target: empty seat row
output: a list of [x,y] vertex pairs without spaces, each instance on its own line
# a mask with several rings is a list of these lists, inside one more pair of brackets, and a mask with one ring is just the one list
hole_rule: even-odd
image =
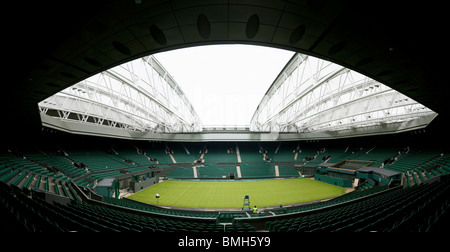
[[[338,206],[324,211],[306,213],[298,217],[268,222],[266,224],[266,230],[274,232],[291,231],[308,232],[327,231],[394,231],[399,230],[403,226],[411,226],[407,223],[417,223],[419,210],[427,206],[431,206],[431,210],[433,204],[441,204],[447,200],[446,196],[450,191],[450,181],[448,177],[444,177],[441,181],[437,182],[392,190],[352,204],[346,204],[341,207]],[[419,218],[427,218],[422,216]]]

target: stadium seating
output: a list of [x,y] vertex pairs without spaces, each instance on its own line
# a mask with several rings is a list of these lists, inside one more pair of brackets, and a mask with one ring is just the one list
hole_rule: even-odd
[[139,149],[134,146],[114,146],[112,150],[116,154],[111,156],[115,156],[121,160],[122,160],[128,163],[128,165],[150,165],[154,162],[151,162],[147,156],[143,153],[138,153]]
[[192,167],[177,167],[168,173],[167,175],[169,178],[178,179],[190,179],[194,178],[194,174],[193,169]]
[[135,145],[144,152],[146,156],[152,160],[156,160],[151,164],[169,164],[173,163],[172,159],[170,157],[167,152],[168,149],[164,143],[151,142],[149,143],[140,143]]
[[172,151],[172,154],[174,158],[177,163],[192,163],[197,159],[199,158],[201,154],[200,155],[199,150],[202,148],[198,146],[192,146],[188,144],[182,143],[167,143],[167,147]]
[[333,208],[318,212],[308,212],[298,217],[279,220],[266,223],[266,230],[273,232],[287,231],[306,232],[359,231],[398,231],[408,226],[408,231],[418,231],[424,229],[430,228],[430,224],[425,220],[414,221],[411,228],[412,219],[419,218],[420,213],[424,208],[431,207],[427,203],[434,200],[438,201],[446,208],[448,203],[445,194],[449,192],[450,181],[448,177],[441,182],[434,184],[424,184],[419,186],[400,189],[391,190],[376,194],[364,200],[357,201],[343,205],[337,205]]
[[236,146],[235,144],[227,143],[226,144],[220,143],[209,143],[206,145],[207,153],[205,153],[204,158],[206,163],[236,163],[238,162],[236,150]]
[[241,163],[240,165],[241,173],[243,178],[262,178],[275,177],[275,175],[274,164],[270,163],[265,163],[259,162],[261,163]]
[[278,165],[279,175],[279,177],[297,177],[299,175],[297,170],[295,168],[294,170],[292,166],[282,165]]
[[198,178],[215,178],[220,179],[226,177],[224,178],[229,178],[229,174],[231,173],[236,174],[237,172],[236,165],[224,165],[208,164],[205,166],[201,166],[197,167]]
[[[121,171],[136,172],[143,171],[150,166],[164,167],[173,166],[167,177],[175,179],[194,179],[194,170],[188,161],[193,153],[204,145],[200,144],[164,143],[130,143],[114,142],[110,145],[101,143],[82,148],[75,146],[62,146],[65,155],[54,148],[43,148],[38,150],[0,152],[0,196],[2,214],[13,217],[10,221],[19,225],[16,229],[30,231],[145,231],[246,232],[264,229],[271,232],[292,231],[320,232],[341,231],[432,231],[443,226],[439,221],[447,218],[449,205],[447,197],[449,190],[450,157],[440,150],[424,151],[418,147],[405,151],[398,151],[402,148],[387,148],[377,147],[351,148],[335,146],[327,147],[316,142],[310,145],[294,143],[237,143],[243,157],[239,165],[242,179],[268,178],[298,176],[293,164],[321,162],[320,157],[329,156],[329,162],[350,158],[375,161],[374,166],[379,167],[386,158],[397,157],[392,163],[384,165],[384,169],[402,172],[405,176],[405,184],[393,188],[369,179],[364,180],[354,191],[330,200],[305,203],[281,208],[277,207],[262,211],[258,218],[250,217],[244,212],[224,214],[219,212],[189,211],[178,209],[166,209],[126,199],[103,197],[102,201],[86,198],[82,191],[93,186],[93,181],[122,175]],[[208,143],[204,166],[196,167],[197,178],[220,179],[237,172],[237,155],[226,153],[237,144]],[[298,146],[302,147],[301,163],[294,160],[293,150]],[[175,158],[185,165],[175,166],[166,151],[167,147],[173,151]],[[267,155],[273,157],[271,162],[262,160],[261,148],[267,151]],[[48,201],[42,194],[66,200]],[[313,155],[316,159],[304,161],[302,155]],[[147,155],[158,158],[159,164],[148,159]],[[77,162],[85,164],[87,169],[76,167]],[[138,149],[145,151],[146,155],[139,153]],[[233,223],[224,227],[221,223]]]
[[297,143],[293,142],[283,142],[279,143],[263,142],[265,143],[261,143],[261,147],[267,151],[267,155],[273,159],[273,162],[295,162],[295,155],[294,151],[296,147]]
[[241,162],[245,163],[254,162],[262,162],[263,160],[263,155],[260,151],[260,146],[256,143],[252,143],[242,142],[244,143],[239,143],[237,144],[238,146],[241,159]]

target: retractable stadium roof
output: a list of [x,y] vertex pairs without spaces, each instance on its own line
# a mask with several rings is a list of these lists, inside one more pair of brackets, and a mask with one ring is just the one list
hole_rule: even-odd
[[347,68],[315,57],[297,53],[286,66],[264,96],[251,121],[250,131],[257,132],[302,133],[313,138],[330,138],[392,133],[407,131],[426,127],[437,115],[434,111],[395,90],[381,83]]
[[153,56],[148,56],[128,62],[100,73],[82,81],[46,99],[39,104],[43,125],[83,134],[101,132],[106,135],[129,138],[142,137],[146,132],[164,133],[201,132],[200,120],[188,99],[181,89],[169,74]]
[[43,125],[74,133],[99,135],[135,139],[201,141],[228,140],[241,140],[324,139],[395,133],[426,127],[437,115],[434,111],[406,96],[372,79],[347,68],[325,60],[297,53],[291,59],[280,73],[262,99],[247,127],[237,129],[224,127],[204,128],[199,117],[183,91],[170,74],[153,56],[147,56],[121,65],[100,73],[78,83],[40,102],[39,106]]

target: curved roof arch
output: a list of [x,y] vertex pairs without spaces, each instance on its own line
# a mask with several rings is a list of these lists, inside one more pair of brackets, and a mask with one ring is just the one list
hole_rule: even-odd
[[311,134],[324,133],[345,136],[393,133],[426,127],[437,115],[434,111],[395,90],[394,90],[379,82],[342,66],[310,56],[296,53],[291,59],[266,93],[254,114],[251,123],[250,130],[257,132],[282,132],[287,133],[298,132]]
[[49,124],[48,117],[51,113],[61,121],[74,120],[86,127],[106,125],[117,129],[144,132],[149,131],[157,133],[167,133],[202,132],[200,119],[193,108],[186,95],[171,76],[154,56],[147,56],[140,59],[134,60],[112,68],[84,80],[40,102],[39,107],[44,125]]

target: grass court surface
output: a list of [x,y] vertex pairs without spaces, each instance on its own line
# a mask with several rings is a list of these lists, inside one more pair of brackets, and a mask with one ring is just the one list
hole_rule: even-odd
[[346,190],[344,188],[313,180],[304,178],[297,178],[293,179],[263,180],[227,181],[181,181],[171,180],[160,183],[132,195],[128,198],[139,201],[152,204],[157,204],[156,193],[160,194],[159,205],[168,206],[196,208],[242,208],[243,204],[243,198],[247,193],[250,197],[250,204],[259,207],[278,206],[280,203],[284,205],[305,202],[337,196],[344,194]]

